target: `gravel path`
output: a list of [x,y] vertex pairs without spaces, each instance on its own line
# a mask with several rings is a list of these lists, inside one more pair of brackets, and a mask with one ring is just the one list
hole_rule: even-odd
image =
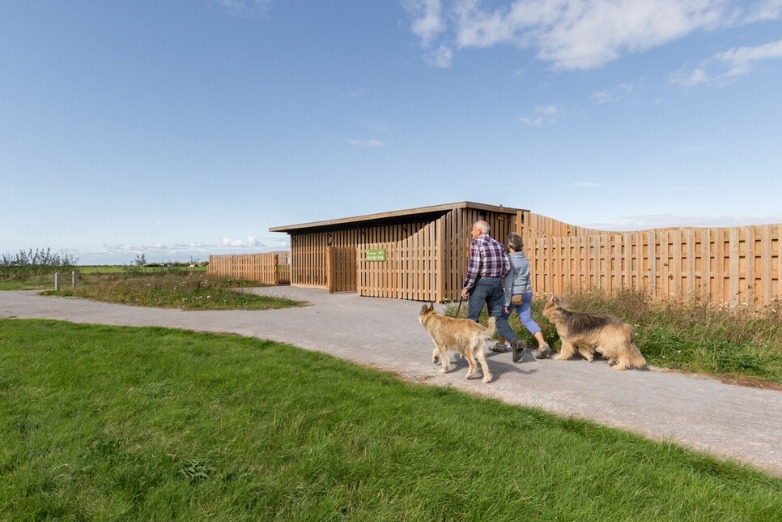
[[656,370],[613,371],[605,362],[535,360],[528,352],[520,364],[513,364],[510,353],[486,355],[495,380],[486,386],[480,379],[465,380],[466,363],[459,358],[449,374],[443,374],[431,362],[432,342],[416,319],[422,303],[404,300],[360,297],[352,293],[329,294],[322,290],[284,286],[255,289],[258,294],[283,296],[311,303],[308,307],[267,311],[213,311],[193,312],[124,306],[75,299],[38,296],[36,291],[0,291],[0,318],[45,318],[81,323],[140,326],[159,326],[211,332],[226,332],[289,343],[308,350],[323,352],[367,366],[389,371],[416,382],[453,387],[518,405],[536,407],[562,415],[584,418],[661,441],[668,440],[724,458],[748,464],[782,477],[782,392],[724,384],[714,379]]

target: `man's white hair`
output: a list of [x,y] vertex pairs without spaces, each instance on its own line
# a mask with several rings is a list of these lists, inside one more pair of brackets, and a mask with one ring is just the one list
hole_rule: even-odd
[[475,222],[475,226],[484,234],[489,234],[490,232],[490,227],[489,223],[484,220],[480,220]]

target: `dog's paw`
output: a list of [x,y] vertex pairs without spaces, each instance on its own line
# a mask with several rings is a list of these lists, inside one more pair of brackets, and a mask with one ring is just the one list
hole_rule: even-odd
[[439,362],[439,356],[437,355],[433,355],[432,358],[432,363],[434,364],[438,364]]
[[485,375],[482,380],[483,382],[483,383],[487,384],[491,382],[492,380],[492,376],[490,375]]

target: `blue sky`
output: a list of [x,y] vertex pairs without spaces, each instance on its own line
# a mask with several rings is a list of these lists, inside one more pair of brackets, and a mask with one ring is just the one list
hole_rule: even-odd
[[751,1],[703,0],[523,0],[519,1],[439,0],[198,0],[70,1],[10,0],[0,3],[0,254],[40,248],[67,253],[83,264],[131,263],[142,253],[148,261],[207,260],[210,254],[256,252],[287,248],[287,235],[268,231],[274,227],[463,201],[518,207],[576,225],[613,230],[682,226],[725,226],[782,222],[782,0]]

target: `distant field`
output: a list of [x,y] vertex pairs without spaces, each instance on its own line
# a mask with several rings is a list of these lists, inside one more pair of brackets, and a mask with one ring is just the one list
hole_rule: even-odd
[[205,272],[209,269],[207,265],[197,265],[192,267],[180,265],[167,266],[163,265],[153,265],[140,267],[123,265],[85,265],[75,267],[76,271],[81,274],[111,274],[124,273],[130,271],[145,273],[151,273],[175,270],[179,270],[191,272]]

